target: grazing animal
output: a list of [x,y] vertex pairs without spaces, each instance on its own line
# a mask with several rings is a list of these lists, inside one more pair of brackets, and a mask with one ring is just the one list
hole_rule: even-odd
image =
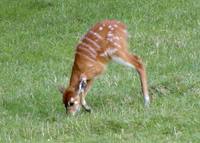
[[148,92],[147,78],[145,69],[140,58],[135,55],[129,53],[127,48],[128,44],[127,40],[128,36],[126,25],[121,22],[114,20],[105,20],[99,23],[98,23],[91,28],[81,39],[76,48],[75,54],[75,58],[73,66],[70,80],[69,85],[66,89],[61,89],[63,96],[63,102],[66,108],[67,112],[74,114],[82,107],[87,111],[91,112],[91,108],[87,104],[85,98],[94,80],[98,75],[102,74],[105,69],[108,62],[113,61],[135,69],[139,73],[144,100],[144,104],[147,105],[150,103],[150,100]]

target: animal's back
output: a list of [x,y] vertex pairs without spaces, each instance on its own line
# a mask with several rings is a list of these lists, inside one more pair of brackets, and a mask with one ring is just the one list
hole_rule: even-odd
[[75,61],[77,61],[77,63],[75,63],[82,72],[88,71],[88,68],[92,72],[94,69],[96,73],[101,73],[104,69],[106,64],[118,50],[122,50],[127,48],[127,37],[128,37],[126,25],[118,21],[114,20],[105,20],[101,22],[94,25],[81,39],[78,45],[77,46],[75,56]]

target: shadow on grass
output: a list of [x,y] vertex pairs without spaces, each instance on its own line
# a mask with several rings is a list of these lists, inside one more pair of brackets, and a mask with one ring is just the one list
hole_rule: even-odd
[[188,93],[199,94],[199,90],[198,90],[200,87],[200,81],[197,81],[192,83],[188,83],[182,78],[174,78],[173,80],[169,80],[166,82],[161,83],[150,86],[149,90],[152,97],[153,98],[159,97],[163,97],[171,95],[176,95],[180,96],[184,95],[188,95]]

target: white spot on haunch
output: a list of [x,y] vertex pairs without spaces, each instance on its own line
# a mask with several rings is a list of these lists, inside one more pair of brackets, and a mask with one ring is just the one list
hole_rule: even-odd
[[134,66],[121,58],[117,56],[112,56],[112,60],[118,63],[129,67],[134,68]]
[[116,28],[119,26],[116,24],[112,25]]
[[116,41],[119,41],[120,39],[120,37],[118,36],[114,36],[114,35],[110,30],[107,35],[107,38],[106,38],[109,42],[114,43],[112,44],[118,48],[121,48],[120,44]]
[[110,31],[107,35],[107,37],[113,37],[113,35]]
[[108,27],[112,32],[114,29],[115,28],[111,25],[109,25]]
[[113,34],[112,33],[108,33],[107,37],[110,38],[114,37],[113,36]]
[[109,31],[107,35],[107,40],[111,42],[113,42],[113,35],[111,31]]
[[108,41],[113,43],[113,39],[108,37],[107,39]]

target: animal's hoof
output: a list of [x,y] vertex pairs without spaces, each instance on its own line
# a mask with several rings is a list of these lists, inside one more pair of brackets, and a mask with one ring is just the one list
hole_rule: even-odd
[[91,109],[89,106],[83,106],[85,110],[86,111],[90,113],[91,113],[92,110]]
[[91,113],[92,112],[91,108],[85,109],[87,112]]

